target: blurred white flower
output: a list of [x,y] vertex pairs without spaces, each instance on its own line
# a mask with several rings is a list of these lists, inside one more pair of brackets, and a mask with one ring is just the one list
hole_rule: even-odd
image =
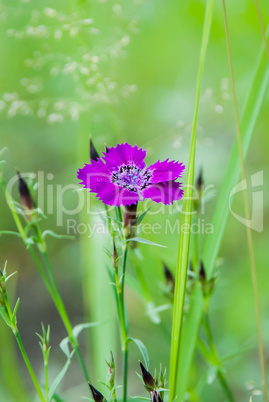
[[50,114],[49,114],[47,119],[48,121],[48,123],[52,124],[58,122],[62,122],[64,119],[62,114],[56,113],[52,113]]

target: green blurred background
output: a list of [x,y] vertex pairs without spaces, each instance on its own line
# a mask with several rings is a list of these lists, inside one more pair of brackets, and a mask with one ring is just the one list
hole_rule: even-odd
[[[200,42],[206,1],[155,1],[151,0],[109,1],[31,1],[5,0],[0,3],[1,82],[0,93],[0,148],[6,147],[4,171],[7,183],[15,176],[15,170],[44,174],[44,210],[47,217],[41,227],[66,235],[69,218],[83,223],[96,222],[97,218],[87,215],[86,206],[79,212],[63,213],[63,222],[59,225],[62,201],[66,210],[71,211],[77,207],[78,193],[68,186],[62,198],[58,194],[64,186],[77,184],[76,170],[88,161],[89,136],[91,135],[99,152],[119,142],[127,142],[147,148],[147,163],[170,158],[187,164]],[[87,233],[78,235],[72,240],[48,239],[48,250],[57,281],[74,325],[84,321],[104,320],[98,328],[85,331],[80,338],[93,383],[104,392],[98,380],[104,381],[107,369],[105,361],[113,349],[119,375],[121,370],[121,358],[111,288],[105,265],[110,263],[102,249],[111,246],[107,237],[100,234],[89,239]],[[260,390],[261,380],[258,357],[256,324],[245,228],[230,215],[220,254],[218,283],[210,304],[210,315],[217,347],[222,357],[246,347],[246,351],[225,362],[228,381],[238,401],[248,401],[250,393],[247,383],[252,380]],[[235,124],[221,3],[216,3],[204,75],[198,124],[197,153],[197,173],[202,166],[206,185],[213,185],[215,197],[207,203],[202,218],[205,224],[210,223],[235,136]],[[42,357],[35,332],[41,332],[41,322],[51,325],[52,345],[50,375],[51,380],[64,364],[65,357],[58,345],[66,335],[62,324],[29,254],[18,238],[0,236],[0,267],[8,260],[8,272],[18,271],[8,288],[12,300],[20,296],[18,324],[27,351],[38,375],[42,378]],[[227,1],[227,8],[238,99],[241,111],[263,38],[253,0]],[[171,325],[171,309],[161,313],[162,324],[154,324],[146,314],[146,302],[132,279],[126,293],[131,336],[141,339],[149,350],[151,372],[161,364],[169,367],[169,332]],[[33,401],[32,385],[9,329],[0,321],[0,401]],[[168,247],[163,249],[146,246],[139,247],[144,258],[140,264],[155,305],[168,304],[160,284],[163,280],[162,260],[175,272],[179,235],[162,231],[148,234],[148,239]],[[254,173],[264,170],[264,224],[268,215],[268,141],[268,93],[258,120],[246,165],[248,179]],[[264,232],[254,234],[263,330],[268,364],[269,321],[268,280],[268,228],[264,225]],[[190,377],[191,400],[206,401],[225,401],[218,383],[207,384],[208,366],[197,352]],[[66,401],[80,401],[88,392],[75,358],[59,390]],[[146,395],[136,373],[141,356],[135,346],[130,347],[129,395]],[[158,222],[164,227],[167,218],[172,223],[181,216],[166,206],[161,212],[156,205],[145,221],[152,224]],[[16,230],[2,193],[0,207],[0,230]],[[235,197],[233,210],[243,216],[241,194]],[[269,4],[261,0],[260,5],[264,22],[268,21]],[[83,200],[90,199],[91,209],[100,210],[100,204],[85,192]],[[135,259],[129,263],[130,278],[135,278]],[[18,202],[18,195],[15,183],[12,195]],[[253,401],[261,400],[260,395],[253,395]],[[45,212],[51,204],[51,213]],[[205,238],[201,235],[200,247]]]

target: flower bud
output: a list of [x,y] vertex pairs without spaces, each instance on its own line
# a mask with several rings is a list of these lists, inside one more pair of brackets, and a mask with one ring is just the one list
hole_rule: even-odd
[[166,280],[166,284],[167,290],[169,293],[174,294],[175,284],[175,280],[172,273],[171,272],[165,263],[163,263],[164,271],[164,275]]
[[109,353],[111,353],[111,357],[110,362],[107,362],[108,366],[108,368],[107,381],[111,390],[114,388],[115,372],[115,365],[114,358],[112,352]]
[[112,262],[114,268],[117,273],[118,265],[118,255],[117,250],[114,239],[113,237],[113,247]]
[[94,146],[91,137],[90,140],[90,159],[96,161],[96,163],[99,158],[100,158],[99,155]]
[[5,306],[4,294],[6,291],[5,283],[5,279],[3,274],[1,270],[0,271],[0,306]]
[[152,376],[145,368],[141,362],[140,361],[140,366],[142,374],[143,381],[145,386],[149,391],[153,391],[156,385],[154,380]]
[[199,274],[199,279],[202,284],[205,284],[206,280],[206,273],[203,262],[201,260]]
[[205,269],[203,263],[204,262],[201,262],[199,274],[199,280],[201,284],[202,289],[204,296],[205,299],[209,299],[214,290],[215,284],[215,277],[213,277],[209,279],[207,278]]
[[203,185],[204,185],[203,181],[202,168],[199,173],[198,177],[196,181],[196,188],[198,195],[197,193],[197,198],[194,199],[193,203],[193,207],[196,211],[199,209],[200,203],[203,193]]
[[196,187],[200,195],[202,193],[204,181],[203,183],[203,177],[202,170],[201,168],[198,176],[198,177],[196,181]]
[[151,402],[163,402],[163,401],[159,393],[155,390],[152,392],[151,393]]
[[97,402],[101,402],[105,401],[105,399],[103,395],[98,391],[89,383],[90,388],[93,396],[94,401]]
[[160,368],[160,371],[158,379],[158,388],[164,388],[165,386],[165,381],[166,369],[164,374],[163,375],[162,368]]
[[34,204],[31,196],[27,185],[23,178],[21,176],[19,172],[17,170],[17,174],[19,179],[19,192],[22,206],[28,210],[32,210],[34,206],[33,204]]

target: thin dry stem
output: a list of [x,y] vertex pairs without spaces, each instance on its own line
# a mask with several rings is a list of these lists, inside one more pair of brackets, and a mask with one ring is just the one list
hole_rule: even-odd
[[[259,355],[263,381],[263,385],[264,401],[267,402],[268,400],[267,390],[266,371],[262,333],[261,320],[259,301],[257,278],[257,272],[255,258],[251,228],[247,224],[246,227],[247,239],[248,245],[250,258],[251,270],[252,281],[254,294],[257,325],[259,344]],[[238,143],[242,177],[242,180],[246,180],[246,173],[243,152],[242,144],[240,123],[239,114],[236,95],[234,74],[233,69],[229,34],[225,1],[226,0],[222,0],[223,7],[225,28],[227,45],[228,51],[229,65],[231,77],[234,106],[235,110],[236,128]],[[250,221],[250,211],[248,199],[247,194],[247,190],[243,190],[244,199],[245,218]]]
[[258,0],[254,0],[258,16],[261,29],[265,46],[266,51],[268,59],[269,59],[269,46],[268,41],[266,35],[264,26],[261,14],[258,2]]

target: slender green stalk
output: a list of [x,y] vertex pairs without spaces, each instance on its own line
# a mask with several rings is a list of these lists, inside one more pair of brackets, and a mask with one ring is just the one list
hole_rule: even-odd
[[234,402],[234,399],[229,387],[224,376],[223,371],[222,373],[221,369],[218,369],[217,374],[218,379],[220,383],[228,401],[230,402]]
[[28,239],[19,217],[13,206],[11,198],[6,188],[5,184],[2,179],[1,182],[5,195],[8,204],[12,213],[15,222],[19,232],[23,241],[27,247],[33,259],[50,294],[54,303],[65,326],[72,346],[74,348],[85,378],[88,383],[90,380],[86,367],[80,352],[79,347],[77,340],[73,336],[73,332],[71,323],[67,313],[54,277],[48,257],[46,250],[46,246],[42,238],[40,230],[38,226],[34,224],[34,230],[37,235],[38,245],[38,249],[43,259],[49,278],[49,280],[44,269],[38,258],[34,249],[31,245],[28,244]]
[[42,257],[48,274],[51,282],[52,284],[53,292],[56,299],[56,305],[59,312],[66,328],[69,335],[70,336],[72,337],[72,326],[71,324],[60,294],[58,287],[55,280],[49,260],[48,256],[46,252],[41,252]]
[[[204,327],[208,340],[211,353],[211,358],[210,356],[209,360],[213,364],[217,366],[217,377],[225,395],[226,395],[227,400],[231,402],[235,402],[231,391],[225,377],[223,373],[222,364],[219,357],[214,343],[211,329],[209,320],[208,311],[205,311],[204,316]],[[203,348],[199,349],[203,352]]]
[[181,337],[183,318],[183,314],[187,273],[189,258],[190,228],[191,223],[194,171],[197,121],[202,79],[203,74],[207,47],[211,26],[214,4],[214,0],[208,0],[206,10],[202,39],[198,71],[196,93],[193,120],[188,168],[186,182],[186,189],[183,204],[183,213],[181,221],[181,227],[188,228],[188,231],[180,231],[179,248],[176,276],[175,298],[173,316],[171,348],[170,359],[170,386],[169,401],[171,402],[175,399],[176,393]]
[[[45,400],[42,393],[37,379],[26,352],[23,345],[17,326],[16,312],[12,313],[7,294],[5,288],[1,287],[1,296],[3,301],[0,307],[0,308],[5,310],[6,319],[5,320],[7,324],[11,329],[15,337],[20,350],[32,380],[41,401],[45,402]],[[18,301],[17,304],[18,306]]]
[[43,402],[45,402],[45,400],[42,393],[39,385],[33,370],[27,355],[20,337],[18,330],[14,332],[14,334],[16,339],[20,350],[26,365],[33,382],[40,399]]
[[128,247],[128,243],[125,242],[123,246],[123,250],[122,263],[122,298],[124,298],[124,289],[125,277],[126,265],[127,259]]
[[68,333],[71,344],[74,349],[85,378],[88,383],[90,380],[84,361],[81,354],[77,340],[73,337],[73,333],[72,326],[60,294],[54,277],[52,271],[50,263],[46,251],[41,252],[43,259],[45,265],[49,276],[51,280],[52,286],[48,280],[47,277],[42,265],[41,265],[37,256],[33,248],[29,246],[29,250],[41,275],[52,298],[60,316]]
[[[246,224],[246,229],[249,253],[250,257],[251,272],[254,295],[256,315],[258,335],[260,364],[262,373],[264,401],[268,402],[267,386],[266,373],[266,369],[262,331],[260,310],[259,301],[259,296],[257,280],[257,270],[256,266],[253,242],[251,227]],[[241,131],[239,114],[236,93],[232,59],[229,32],[225,2],[225,0],[222,0],[226,37],[230,72],[232,84],[233,99],[234,103],[236,126],[236,130],[239,152],[242,180],[246,180],[246,174],[243,151]],[[243,190],[244,204],[245,216],[248,222],[250,220],[250,210],[247,193],[247,190]]]
[[[126,266],[128,250],[129,243],[127,242],[122,229],[121,224],[119,224],[120,235],[121,239],[122,251],[121,275],[119,279],[118,261],[116,249],[115,250],[115,254],[112,259],[113,263],[114,270],[115,286],[115,297],[118,316],[120,337],[121,337],[121,346],[123,354],[123,402],[126,402],[127,398],[127,386],[128,364],[128,332],[126,314],[125,304],[124,299],[124,290],[125,280]],[[119,222],[122,222],[122,217],[121,213],[120,208],[115,207],[115,214]],[[113,238],[111,230],[110,232]],[[114,245],[114,238],[113,243]]]
[[3,320],[0,324],[0,345],[5,345],[1,349],[0,369],[1,375],[1,384],[4,386],[7,393],[12,401],[21,402],[27,401],[27,393],[20,369],[18,362],[17,346],[15,342],[15,338],[10,336],[10,329],[6,325]]
[[264,42],[267,55],[267,56],[269,60],[269,47],[263,22],[259,6],[258,1],[259,0],[254,0],[258,16],[261,29]]
[[77,340],[74,338],[73,333],[72,326],[66,310],[63,302],[57,285],[54,277],[47,253],[43,251],[43,252],[40,251],[49,276],[53,286],[53,291],[56,298],[55,303],[59,313],[65,326],[68,333],[71,344],[75,351],[86,381],[89,382],[90,380],[84,361],[81,354]]
[[125,276],[126,266],[128,247],[128,243],[126,244],[125,242],[123,250],[122,271],[122,290],[120,303],[122,304],[122,308],[124,316],[124,321],[126,337],[124,340],[123,349],[124,366],[123,369],[123,402],[127,401],[127,388],[128,368],[128,345],[127,336],[126,319],[125,315],[124,294],[124,290]]
[[45,376],[45,380],[46,396],[46,402],[49,402],[49,390],[48,373],[48,361],[46,360],[44,360],[44,366]]
[[124,293],[124,289],[126,265],[128,248],[128,243],[125,242],[123,246],[122,263],[122,270],[121,285],[119,282],[118,276],[118,272],[115,273],[116,278],[117,296],[118,302],[119,320],[119,324],[121,336],[122,349],[123,355],[123,402],[126,402],[127,398],[127,387],[128,365],[128,338],[126,320],[125,314]]
[[[229,203],[230,191],[237,182],[240,175],[240,166],[237,142],[235,139],[230,158],[222,185],[212,222],[214,229],[214,236],[207,236],[202,252],[202,257],[207,273],[208,278],[212,276],[225,228],[229,214]],[[268,59],[262,46],[250,84],[241,118],[241,124],[243,148],[244,157],[246,157],[254,130],[257,118],[267,91],[269,80],[269,72]],[[179,401],[182,399],[187,386],[188,375],[193,357],[199,328],[203,311],[203,296],[200,288],[202,287],[195,285],[191,299],[190,309],[185,322],[182,336],[182,340],[184,347],[181,352],[182,356],[179,368],[180,376],[178,380],[179,389],[178,394]],[[269,33],[267,29],[267,38]]]
[[[218,365],[217,377],[224,392],[229,402],[234,402],[233,396],[222,370],[222,364],[217,352],[213,338],[209,320],[209,308],[210,296],[204,297],[204,315],[203,319],[204,327],[208,340],[210,348],[210,350],[205,346],[201,340],[197,339],[197,344],[206,361],[207,361],[213,365]],[[198,264],[200,256],[199,251],[199,246],[198,235],[194,233],[193,238],[193,256],[192,254],[194,271],[197,272],[198,270]],[[197,215],[196,213],[194,220],[197,223]],[[199,206],[197,207],[197,214],[199,210]]]

